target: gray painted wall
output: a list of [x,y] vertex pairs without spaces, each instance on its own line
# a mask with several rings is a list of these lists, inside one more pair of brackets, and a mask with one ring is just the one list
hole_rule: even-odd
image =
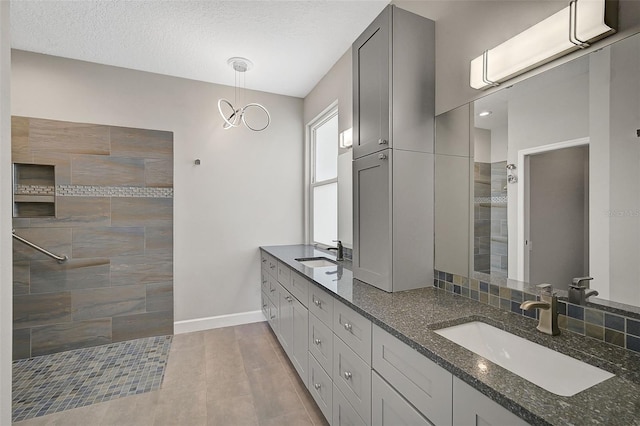
[[[14,115],[172,131],[174,135],[174,284],[175,321],[205,319],[222,315],[259,311],[260,302],[258,246],[299,243],[303,238],[303,170],[302,99],[248,91],[244,98],[265,105],[270,111],[273,123],[265,132],[255,133],[243,128],[223,130],[216,103],[219,97],[233,98],[233,87],[223,86],[14,50],[12,58],[12,111]],[[202,165],[193,165],[196,158],[201,158]]]

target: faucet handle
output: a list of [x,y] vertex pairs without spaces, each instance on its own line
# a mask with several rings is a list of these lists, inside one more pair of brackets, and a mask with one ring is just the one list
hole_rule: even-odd
[[332,242],[336,242],[338,246],[338,247],[342,245],[342,244],[341,240],[332,240]]
[[591,277],[577,277],[572,279],[572,287],[579,288],[589,288],[589,282],[587,282],[594,279]]
[[547,295],[552,296],[553,294],[553,287],[552,285],[547,283],[543,283],[536,286],[539,290],[541,295]]

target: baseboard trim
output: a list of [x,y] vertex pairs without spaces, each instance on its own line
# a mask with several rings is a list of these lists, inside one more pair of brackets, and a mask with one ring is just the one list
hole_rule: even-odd
[[210,317],[179,321],[174,322],[174,334],[180,334],[225,327],[252,323],[257,322],[266,321],[266,320],[261,310],[253,311]]

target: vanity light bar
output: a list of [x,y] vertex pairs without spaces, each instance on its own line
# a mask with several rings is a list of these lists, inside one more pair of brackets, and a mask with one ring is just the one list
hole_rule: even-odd
[[470,72],[470,84],[472,88],[482,90],[489,88],[534,68],[580,48],[588,47],[590,42],[603,38],[615,32],[617,25],[617,0],[573,0],[567,7],[492,49],[486,51],[481,55],[471,61]]

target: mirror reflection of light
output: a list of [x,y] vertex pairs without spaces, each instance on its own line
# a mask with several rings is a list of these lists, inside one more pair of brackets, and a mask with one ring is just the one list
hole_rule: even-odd
[[488,369],[487,365],[482,362],[479,362],[477,365],[481,372],[486,372]]

